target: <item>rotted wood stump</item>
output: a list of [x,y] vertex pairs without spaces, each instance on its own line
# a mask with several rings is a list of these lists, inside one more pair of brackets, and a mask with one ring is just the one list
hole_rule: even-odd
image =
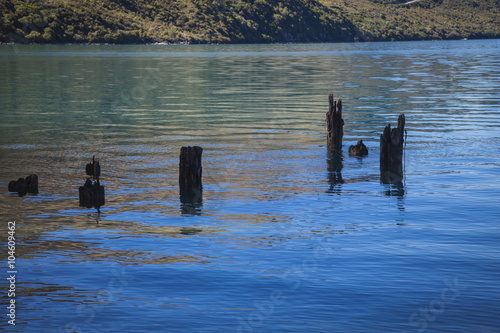
[[329,110],[326,115],[327,129],[327,147],[329,151],[333,151],[342,152],[342,145],[343,131],[344,121],[342,118],[342,103],[341,98],[336,102],[334,101],[333,94],[329,94]]
[[102,186],[98,180],[93,182],[88,178],[84,185],[79,187],[79,205],[83,207],[90,208],[94,207],[99,210],[99,208],[105,204],[105,197],[104,186]]
[[359,140],[356,145],[351,145],[348,149],[349,155],[352,156],[358,156],[360,157],[368,155],[368,149],[365,144],[364,146],[363,140]]
[[83,207],[90,208],[94,207],[99,211],[100,207],[105,204],[105,195],[104,186],[100,185],[99,179],[101,172],[99,161],[95,160],[95,154],[92,159],[92,163],[87,163],[85,170],[87,175],[92,176],[95,181],[94,182],[88,177],[84,185],[79,187],[79,205]]
[[380,137],[380,166],[381,178],[383,182],[394,183],[400,181],[403,175],[403,159],[405,124],[405,115],[401,114],[398,118],[398,127],[393,129],[389,123],[386,127]]
[[180,151],[179,176],[180,197],[181,203],[188,204],[200,204],[202,201],[202,166],[201,161],[203,149],[198,146],[189,146],[187,147],[182,147]]
[[20,197],[26,195],[27,193],[34,194],[38,194],[38,176],[35,174],[31,174],[33,175],[30,175],[25,178],[20,178],[16,181],[10,181],[8,185],[8,191],[11,192],[17,192]]
[[88,163],[86,166],[86,174],[94,177],[94,179],[98,180],[101,172],[100,167],[99,161],[97,161],[95,160],[95,156],[94,154],[92,163]]

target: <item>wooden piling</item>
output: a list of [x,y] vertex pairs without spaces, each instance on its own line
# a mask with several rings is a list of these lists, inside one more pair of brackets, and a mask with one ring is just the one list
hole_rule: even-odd
[[101,172],[100,167],[99,161],[97,161],[95,160],[95,156],[94,154],[92,163],[88,163],[86,166],[86,174],[93,177],[96,180],[98,180]]
[[104,186],[101,186],[98,180],[92,183],[92,181],[88,178],[84,185],[79,187],[79,205],[83,207],[90,208],[94,207],[99,210],[99,208],[105,204],[105,197]]
[[342,105],[341,98],[336,102],[334,101],[333,94],[329,94],[329,110],[326,115],[327,129],[327,147],[329,151],[333,151],[342,152],[342,145],[343,129],[344,121],[342,118]]
[[180,151],[179,176],[180,198],[182,203],[202,203],[202,167],[201,160],[203,149],[198,146],[189,146],[187,147],[182,147]]
[[88,177],[84,185],[79,187],[79,205],[83,207],[90,208],[95,207],[100,213],[100,207],[105,204],[105,195],[104,186],[100,185],[99,177],[101,172],[100,167],[99,161],[95,160],[95,154],[92,159],[92,163],[88,163],[85,168],[86,174],[93,177],[94,182]]
[[382,181],[393,182],[392,179],[400,179],[403,175],[403,157],[405,125],[405,115],[401,114],[398,118],[398,127],[393,129],[389,123],[386,127],[380,137],[380,169]]

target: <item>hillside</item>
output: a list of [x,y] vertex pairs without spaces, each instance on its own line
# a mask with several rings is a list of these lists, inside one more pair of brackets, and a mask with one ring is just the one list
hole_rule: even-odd
[[401,0],[322,0],[322,4],[330,8],[339,8],[359,30],[361,34],[361,39],[370,41],[445,39],[482,38],[500,38],[500,0],[420,0],[408,5],[403,5]]
[[87,0],[83,2],[79,0],[0,0],[0,42],[39,43],[152,43],[156,42],[179,43],[258,43],[281,42],[323,42],[400,40],[478,38],[500,38],[500,0],[422,0],[406,5],[397,0],[223,0]]

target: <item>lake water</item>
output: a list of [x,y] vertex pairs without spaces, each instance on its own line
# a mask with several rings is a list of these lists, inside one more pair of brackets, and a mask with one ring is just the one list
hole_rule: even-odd
[[[0,201],[2,253],[2,312],[0,328],[15,332],[457,332],[500,333],[500,40],[388,43],[276,45],[83,46],[0,45]],[[379,169],[379,137],[387,123],[396,124],[399,113],[405,113],[407,134],[404,175],[401,185],[381,184]],[[180,146],[199,145],[203,147],[203,204],[196,206],[185,206],[179,201],[178,170]],[[78,188],[86,181],[85,166],[94,154],[100,159],[107,201],[100,211],[78,207]],[[330,92],[344,101],[344,155],[339,162],[327,153],[325,120]],[[16,326],[8,324],[7,221],[16,221]],[[40,194],[21,197],[7,192],[7,182],[34,173],[38,174]],[[370,150],[367,158],[348,157],[347,147],[362,138]]]

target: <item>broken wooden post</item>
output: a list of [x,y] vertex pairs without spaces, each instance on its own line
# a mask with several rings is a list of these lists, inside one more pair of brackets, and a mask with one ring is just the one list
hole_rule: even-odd
[[38,176],[35,174],[33,174],[26,177],[26,180],[28,184],[27,189],[27,193],[36,194],[38,194]]
[[20,178],[16,181],[13,181],[9,182],[8,187],[9,192],[17,192],[19,196],[20,197],[21,197],[27,194],[27,189],[28,185],[25,179],[24,178]]
[[327,129],[327,147],[329,151],[333,151],[342,152],[342,145],[343,129],[344,121],[342,118],[342,106],[341,97],[336,103],[333,98],[333,94],[329,94],[329,110],[326,115]]
[[88,208],[94,207],[99,210],[99,208],[105,204],[105,199],[104,186],[101,186],[98,180],[93,183],[89,178],[88,178],[84,185],[79,187],[79,205]]
[[380,169],[382,182],[395,183],[401,181],[403,174],[403,157],[405,125],[405,115],[401,114],[398,119],[398,128],[391,128],[390,124],[386,126],[383,133],[380,137]]
[[35,174],[31,174],[33,175],[30,175],[25,178],[20,178],[16,181],[10,181],[8,185],[8,191],[11,192],[17,192],[20,197],[24,196],[28,193],[33,194],[38,194],[38,176]]
[[368,148],[364,144],[362,139],[358,141],[356,145],[351,145],[348,149],[349,155],[352,156],[358,156],[360,157],[368,155]]
[[95,181],[93,183],[88,177],[84,185],[79,187],[79,205],[83,207],[90,208],[95,207],[99,211],[100,207],[105,204],[105,197],[104,186],[101,186],[99,181],[100,171],[100,166],[99,161],[96,161],[94,154],[92,161],[93,162],[86,165],[86,174],[93,177]]
[[182,147],[180,151],[179,176],[180,197],[181,203],[191,203],[198,204],[202,202],[202,169],[201,160],[203,149],[198,146],[189,146],[187,147]]
[[86,165],[86,174],[93,177],[96,180],[98,180],[100,175],[100,166],[99,161],[96,161],[95,158],[95,154],[93,157],[93,162]]

